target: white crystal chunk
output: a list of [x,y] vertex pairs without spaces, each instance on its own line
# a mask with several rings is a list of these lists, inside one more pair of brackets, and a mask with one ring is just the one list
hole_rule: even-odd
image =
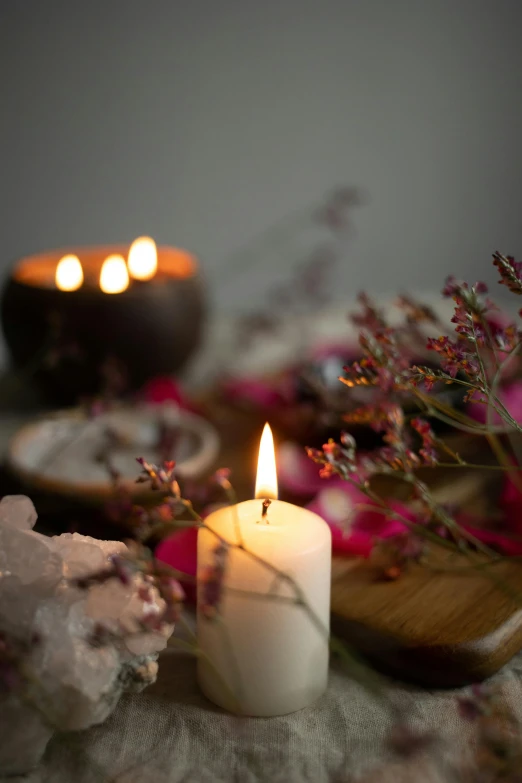
[[33,503],[28,497],[21,495],[6,495],[0,501],[0,525],[6,524],[23,529],[30,529],[34,527],[37,519],[37,514]]
[[[106,719],[125,690],[140,690],[156,679],[158,652],[165,647],[174,627],[164,624],[150,632],[139,620],[147,615],[160,615],[165,605],[154,588],[143,591],[144,582],[140,575],[131,575],[127,585],[111,578],[82,591],[72,580],[101,572],[109,567],[111,555],[125,556],[129,551],[122,542],[101,541],[74,533],[50,538],[33,531],[36,514],[30,500],[22,496],[9,496],[0,501],[0,629],[19,640],[34,640],[26,666],[31,675],[31,697],[36,709],[25,700],[17,698],[16,692],[0,693],[0,733],[5,741],[0,743],[0,775],[24,773],[37,763],[51,735],[50,724],[63,731],[87,728]],[[115,634],[96,647],[91,641],[98,623]]]

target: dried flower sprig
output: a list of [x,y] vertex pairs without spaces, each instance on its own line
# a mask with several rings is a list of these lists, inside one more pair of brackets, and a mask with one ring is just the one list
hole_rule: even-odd
[[185,595],[178,578],[179,574],[175,570],[155,559],[149,550],[136,542],[129,542],[128,555],[111,555],[109,566],[87,576],[74,579],[73,584],[81,590],[85,590],[96,584],[102,584],[114,580],[125,586],[135,583],[138,589],[138,594],[145,606],[153,604],[153,591],[154,589],[163,601],[163,611],[149,610],[134,618],[134,627],[130,629],[112,623],[110,627],[100,623],[95,624],[90,640],[94,646],[102,646],[109,641],[124,638],[147,631],[159,631],[179,620]]
[[[457,707],[461,717],[474,724],[477,740],[473,770],[467,779],[479,781],[507,781],[515,783],[521,780],[522,760],[521,727],[513,712],[499,697],[499,690],[489,684],[473,685],[468,694],[457,697]],[[479,777],[475,776],[476,769],[480,770]]]
[[[137,481],[148,484],[162,499],[160,506],[168,505],[171,517],[162,527],[161,534],[165,535],[187,525],[186,516],[190,517],[193,525],[210,531],[216,538],[212,561],[201,573],[198,581],[199,603],[202,615],[209,621],[219,621],[221,602],[226,592],[234,589],[226,585],[226,573],[230,551],[235,548],[240,550],[273,576],[272,584],[280,583],[286,586],[285,595],[280,595],[276,592],[259,593],[247,591],[243,593],[258,601],[277,601],[294,604],[297,610],[304,612],[332,650],[359,679],[379,698],[383,697],[380,677],[365,665],[348,645],[332,637],[304,596],[299,585],[290,574],[285,573],[245,546],[239,528],[235,541],[227,541],[206,524],[204,519],[196,512],[190,500],[183,497],[175,475],[175,465],[170,461],[157,466],[139,457],[141,472]],[[143,543],[148,537],[141,532],[137,539],[129,542],[129,554],[125,557],[113,557],[109,567],[75,583],[84,589],[93,583],[115,579],[125,584],[138,575],[144,580],[144,590],[156,588],[165,602],[164,612],[135,619],[140,630],[153,630],[166,622],[183,621],[182,607],[183,593],[178,580],[187,578],[156,559]],[[212,476],[210,483],[221,489],[230,505],[236,502],[228,468],[222,468]],[[133,514],[140,513],[144,521],[144,528],[150,534],[156,530],[156,507],[134,507]],[[92,642],[102,644],[107,634],[127,635],[129,630],[97,627]],[[190,648],[198,655],[197,642],[194,638]]]
[[505,256],[497,251],[493,256],[495,265],[499,271],[500,279],[499,283],[506,286],[512,292],[519,295],[522,294],[522,263],[515,261],[514,257],[510,256]]
[[[345,424],[364,424],[382,434],[383,445],[369,453],[359,453],[353,437],[347,432],[341,434],[339,444],[331,440],[320,449],[308,449],[308,454],[320,467],[320,475],[327,478],[335,474],[348,481],[392,518],[399,519],[400,513],[375,491],[373,478],[392,474],[410,487],[410,500],[418,510],[417,522],[400,518],[409,531],[398,540],[386,543],[389,549],[395,544],[397,564],[417,559],[427,542],[459,551],[476,564],[476,553],[496,561],[499,557],[458,524],[454,513],[437,502],[418,472],[419,468],[443,466],[473,467],[434,432],[428,419],[437,419],[461,431],[486,437],[500,464],[477,465],[482,469],[492,468],[512,471],[513,480],[518,481],[517,444],[512,440],[508,450],[491,424],[493,414],[499,418],[505,430],[520,436],[522,427],[505,406],[498,392],[498,386],[506,365],[518,352],[522,343],[522,332],[510,319],[500,316],[498,309],[487,296],[487,286],[481,282],[469,285],[450,276],[444,286],[443,295],[454,299],[454,336],[423,336],[425,349],[438,355],[438,366],[428,367],[413,362],[409,341],[412,327],[421,335],[426,327],[441,326],[432,309],[404,295],[398,302],[405,320],[391,327],[382,311],[363,293],[359,298],[360,311],[351,318],[358,328],[362,358],[348,366],[340,380],[346,387],[371,387],[379,393],[368,405],[360,406],[344,416]],[[452,407],[431,391],[438,384],[463,386],[467,399],[487,405],[487,420],[483,426],[461,410]],[[494,262],[500,272],[500,282],[518,294],[522,267],[512,259],[495,254]],[[411,401],[419,413],[411,414]]]
[[[351,186],[341,186],[327,194],[320,205],[300,211],[272,227],[248,247],[243,248],[229,259],[224,269],[220,268],[220,283],[229,274],[236,274],[245,269],[245,264],[250,260],[266,261],[267,254],[272,253],[296,256],[296,262],[288,280],[277,283],[267,293],[266,300],[256,309],[240,317],[236,330],[237,340],[235,352],[248,350],[255,340],[268,334],[276,334],[286,322],[289,316],[306,315],[311,308],[323,307],[332,299],[333,273],[342,256],[342,247],[353,232],[353,213],[356,208],[362,206],[365,199],[359,188]],[[303,256],[298,236],[305,230],[309,235],[310,227],[321,234],[319,241]]]
[[201,592],[200,607],[204,616],[210,619],[214,618],[218,612],[222,599],[224,579],[226,571],[229,548],[228,544],[220,541],[214,548],[213,553],[213,563],[205,568],[200,576]]

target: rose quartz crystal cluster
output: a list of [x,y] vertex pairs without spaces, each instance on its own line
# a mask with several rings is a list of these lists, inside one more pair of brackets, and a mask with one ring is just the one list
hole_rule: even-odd
[[[74,533],[48,537],[33,531],[37,516],[31,500],[24,496],[6,496],[0,502],[0,630],[6,639],[16,639],[28,651],[23,663],[23,680],[16,687],[0,689],[0,775],[23,773],[36,765],[54,731],[80,730],[104,721],[114,709],[122,693],[127,690],[140,690],[156,680],[158,654],[166,645],[174,627],[165,625],[158,631],[142,631],[138,618],[163,609],[163,602],[155,590],[141,591],[142,577],[137,575],[124,584],[112,579],[83,590],[75,586],[74,579],[87,576],[108,566],[110,555],[125,554],[126,546],[121,542],[100,541]],[[108,631],[100,645],[92,645],[93,630],[101,623]]]

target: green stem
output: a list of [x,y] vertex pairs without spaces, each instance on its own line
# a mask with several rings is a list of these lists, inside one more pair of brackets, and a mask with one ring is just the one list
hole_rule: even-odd
[[192,638],[193,642],[197,645],[197,636],[183,615],[182,612],[178,621],[188,633],[191,638]]
[[433,470],[440,467],[445,468],[457,468],[478,469],[508,471],[521,471],[522,469],[517,465],[507,465],[509,466],[492,464],[491,465],[474,463],[460,462],[449,463],[437,462],[436,465],[423,467],[431,467]]
[[[380,509],[373,509],[377,512],[383,513],[391,519],[396,519],[401,522],[410,530],[429,540],[433,543],[443,548],[451,550],[453,552],[461,552],[456,544],[446,540],[416,522],[413,522],[409,519],[389,506],[380,496],[368,487],[364,487],[346,476],[341,476],[373,501],[379,505]],[[374,475],[390,475],[384,473]]]
[[[491,426],[492,416],[492,407],[494,407],[498,414],[506,421],[512,425],[517,432],[522,432],[520,427],[511,416],[503,404],[498,398],[497,394],[497,390],[501,380],[502,372],[507,365],[517,353],[520,348],[519,342],[510,352],[503,362],[499,364],[492,383],[490,393],[488,397],[487,420],[488,426]],[[520,465],[520,460],[518,457],[520,444],[515,438],[512,432],[508,434],[513,453]],[[494,452],[505,459],[498,459],[502,464],[510,464],[509,458],[504,454],[501,455],[501,448],[499,440],[495,443],[490,440],[490,445],[496,449]],[[518,475],[514,475],[513,480],[518,489],[522,491],[522,478]],[[503,414],[493,402],[493,398],[503,410]]]
[[424,413],[433,418],[436,418],[441,421],[460,431],[475,435],[487,435],[487,430],[485,426],[469,423],[474,421],[466,417],[466,421],[462,421],[462,417],[457,420],[454,412],[450,415],[443,411],[447,406],[442,406],[439,401],[424,394],[415,389],[414,394],[422,403],[424,407]]
[[[499,463],[505,466],[511,465],[509,457],[506,453],[498,437],[493,430],[492,423],[492,412],[495,407],[493,400],[501,375],[502,365],[498,366],[496,373],[490,386],[476,337],[475,328],[472,324],[473,333],[475,340],[476,355],[478,360],[483,382],[483,387],[486,392],[487,400],[486,429],[487,427],[486,438]],[[513,478],[517,482],[517,476]],[[505,411],[510,419],[509,413]]]

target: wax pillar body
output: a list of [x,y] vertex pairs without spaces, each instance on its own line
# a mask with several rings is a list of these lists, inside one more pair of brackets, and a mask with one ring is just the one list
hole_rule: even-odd
[[[297,595],[289,583],[278,578],[274,572],[236,547],[230,547],[224,582],[225,587],[217,618],[210,619],[201,611],[202,585],[198,584],[198,641],[203,654],[198,661],[199,682],[205,695],[215,703],[231,711],[256,716],[271,716],[289,713],[311,704],[324,692],[327,684],[329,649],[328,642],[331,572],[331,535],[328,525],[314,513],[282,501],[273,501],[264,520],[261,516],[262,504],[260,500],[252,500],[216,511],[206,519],[206,525],[229,542],[237,542],[237,523],[245,548],[294,579],[316,618],[316,622],[293,600]],[[214,559],[213,551],[219,542],[213,533],[203,528],[198,533],[198,582]]]

